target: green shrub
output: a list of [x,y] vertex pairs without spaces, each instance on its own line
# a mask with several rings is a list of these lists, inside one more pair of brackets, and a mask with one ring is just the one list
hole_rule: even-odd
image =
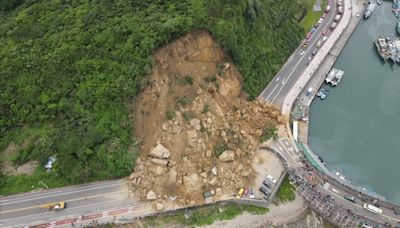
[[169,120],[171,120],[175,118],[176,116],[176,114],[174,110],[167,110],[166,113],[166,118]]

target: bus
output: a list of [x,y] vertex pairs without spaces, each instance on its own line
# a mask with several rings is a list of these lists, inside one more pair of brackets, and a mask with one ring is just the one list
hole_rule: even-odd
[[293,137],[296,142],[298,141],[298,123],[297,121],[293,121]]
[[364,203],[366,204],[363,205],[364,209],[365,209],[371,212],[378,214],[382,213],[382,209],[379,208],[369,204]]

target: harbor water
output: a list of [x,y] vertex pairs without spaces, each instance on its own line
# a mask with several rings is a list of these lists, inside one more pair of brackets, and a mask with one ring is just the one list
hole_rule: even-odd
[[381,60],[374,46],[374,41],[380,36],[384,37],[396,34],[396,19],[391,10],[391,2],[384,2],[381,6],[377,6],[369,19],[361,20],[333,67],[344,70],[344,77],[338,86],[330,89],[329,97],[322,101],[316,97],[312,103],[310,113],[309,144],[314,153],[322,157],[327,164],[327,168],[332,171],[338,171],[357,186],[362,186],[385,197],[385,199],[400,205],[400,66],[389,62],[385,63]]

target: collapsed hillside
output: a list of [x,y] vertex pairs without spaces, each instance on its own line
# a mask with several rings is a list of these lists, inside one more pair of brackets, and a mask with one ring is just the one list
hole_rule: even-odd
[[232,195],[238,188],[252,184],[255,174],[251,162],[253,152],[257,147],[261,138],[265,139],[275,126],[283,122],[279,112],[267,106],[256,101],[248,101],[245,94],[241,90],[240,74],[236,68],[224,54],[221,49],[207,32],[197,32],[183,37],[162,48],[155,53],[153,73],[149,77],[148,85],[139,95],[132,106],[135,107],[134,119],[136,136],[140,142],[140,149],[141,153],[134,171],[130,177],[133,192],[140,195],[141,200],[174,199],[181,205],[190,205],[204,203],[203,193],[214,189],[217,197],[221,198]]

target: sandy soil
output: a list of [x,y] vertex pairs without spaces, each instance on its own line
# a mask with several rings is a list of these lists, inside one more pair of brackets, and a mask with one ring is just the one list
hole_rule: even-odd
[[20,166],[15,166],[12,164],[11,157],[16,155],[23,147],[26,147],[27,143],[24,143],[24,144],[20,146],[15,144],[16,143],[11,142],[4,151],[0,152],[2,157],[0,161],[1,165],[0,166],[0,172],[7,175],[27,174],[29,175],[33,173],[37,166],[37,161],[30,161]]

